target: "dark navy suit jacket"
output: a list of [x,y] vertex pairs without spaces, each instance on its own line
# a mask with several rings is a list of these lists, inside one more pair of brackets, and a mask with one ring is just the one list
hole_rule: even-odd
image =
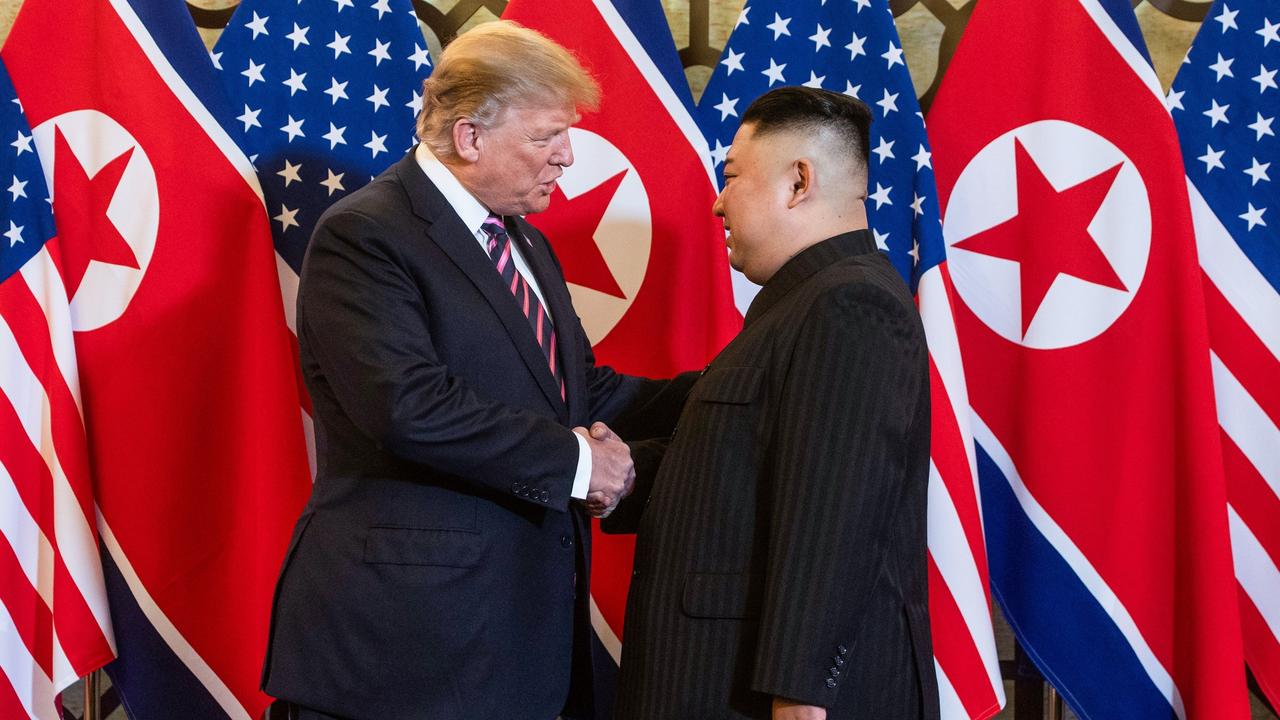
[[318,224],[301,273],[297,323],[304,377],[314,405],[318,469],[313,494],[296,527],[277,588],[262,687],[270,694],[328,713],[351,718],[470,720],[549,720],[565,710],[585,718],[606,698],[594,697],[592,667],[601,649],[590,641],[588,613],[589,520],[570,494],[580,449],[568,428],[604,419],[623,433],[655,434],[672,425],[689,385],[630,378],[596,366],[556,260],[543,236],[520,218],[508,222],[554,319],[568,402],[562,399],[527,320],[473,235],[422,171],[411,153],[371,183],[330,208]]

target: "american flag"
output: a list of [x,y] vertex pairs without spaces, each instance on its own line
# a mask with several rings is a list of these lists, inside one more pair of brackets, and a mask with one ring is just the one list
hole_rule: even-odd
[[[296,277],[312,230],[321,213],[339,198],[363,185],[401,156],[414,142],[414,120],[421,107],[421,83],[433,66],[410,0],[325,0],[308,4],[254,0],[243,0],[210,54],[240,115],[241,146],[257,168],[266,199],[278,253]],[[292,302],[287,300],[287,311],[292,318]]]
[[[802,85],[842,92],[868,103],[873,114],[867,212],[874,237],[915,291],[930,345],[933,422],[929,500],[930,605],[936,666],[944,718],[985,718],[994,715],[1005,704],[989,610],[987,563],[977,494],[974,447],[968,421],[969,405],[948,293],[950,287],[928,139],[890,10],[885,0],[783,2],[779,0],[751,0],[743,9],[699,105],[701,123],[712,147],[713,160],[719,172],[743,112],[755,98],[775,86]],[[740,308],[749,299],[734,282]]]
[[[264,195],[277,254],[277,267],[288,325],[296,335],[295,314],[298,279],[309,238],[322,212],[344,195],[364,185],[415,143],[414,121],[422,106],[421,83],[433,68],[427,46],[410,0],[335,0],[306,5],[265,0],[243,0],[210,55],[238,115],[232,135],[255,166]],[[314,473],[314,433],[308,396],[303,392],[303,422]]]
[[56,237],[48,187],[29,127],[7,72],[0,66],[0,176],[8,185],[0,203],[0,322],[0,717],[58,718],[55,696],[78,678],[110,661],[116,653],[98,549],[98,542],[68,298],[59,269],[63,264]]
[[1279,126],[1272,126],[1280,112],[1280,2],[1265,0],[1223,2],[1215,1],[1166,98],[1179,134],[1189,184],[1199,257],[1205,280],[1213,375],[1227,478],[1228,511],[1246,657],[1257,680],[1273,704],[1280,704],[1280,383],[1280,231],[1280,166],[1272,167],[1280,157]]

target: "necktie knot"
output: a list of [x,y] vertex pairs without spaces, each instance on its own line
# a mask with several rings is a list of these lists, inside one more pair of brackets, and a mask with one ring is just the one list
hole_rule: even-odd
[[489,215],[482,224],[482,230],[487,234],[489,239],[486,247],[488,252],[495,263],[499,261],[499,256],[505,252],[509,239],[503,219],[499,216]]
[[484,221],[482,225],[482,229],[491,236],[507,235],[504,219],[500,216],[490,214]]

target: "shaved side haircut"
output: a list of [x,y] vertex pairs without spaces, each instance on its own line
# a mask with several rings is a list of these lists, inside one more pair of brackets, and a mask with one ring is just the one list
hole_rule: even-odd
[[814,136],[825,135],[835,140],[836,149],[848,151],[854,169],[865,177],[870,149],[870,125],[873,117],[867,105],[856,99],[840,93],[807,87],[783,87],[764,93],[751,104],[742,117],[742,124],[752,126],[757,137],[783,132]]

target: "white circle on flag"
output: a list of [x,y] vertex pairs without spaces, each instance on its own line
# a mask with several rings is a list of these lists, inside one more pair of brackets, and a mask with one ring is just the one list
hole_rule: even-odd
[[631,306],[643,283],[651,253],[653,229],[649,197],[636,168],[619,149],[599,134],[579,128],[569,130],[575,161],[557,182],[567,199],[571,200],[596,188],[620,172],[626,171],[594,232],[594,240],[623,297],[618,297],[569,281],[568,285],[576,311],[580,315],[583,327],[592,345],[599,342],[615,327]]
[[[995,333],[1015,344],[1036,349],[1059,349],[1083,343],[1103,333],[1124,313],[1140,286],[1146,270],[1151,244],[1151,209],[1147,188],[1133,162],[1109,140],[1086,128],[1065,121],[1045,120],[1024,125],[1001,135],[978,152],[959,175],[949,200],[944,225],[950,271],[960,299]],[[1022,316],[1023,277],[1020,262],[956,246],[1014,218],[1021,212],[1015,154],[1015,139],[1056,193],[1060,193],[1120,167],[1087,226],[1087,232],[1125,288],[1110,287],[1059,272],[1026,324]],[[1023,242],[1050,243],[1059,241],[1048,231]]]
[[[61,134],[74,158],[63,158],[62,162],[77,162],[91,180],[107,165],[132,150],[106,210],[106,219],[129,247],[139,267],[111,264],[91,259],[69,304],[73,330],[79,332],[96,330],[118,319],[125,312],[149,266],[156,244],[159,222],[159,198],[155,172],[144,150],[130,133],[111,117],[96,110],[78,110],[56,116],[33,128],[34,142],[42,161],[57,220],[58,216],[58,189],[55,184],[54,172],[57,130]],[[91,241],[59,234],[66,256],[66,243]]]

